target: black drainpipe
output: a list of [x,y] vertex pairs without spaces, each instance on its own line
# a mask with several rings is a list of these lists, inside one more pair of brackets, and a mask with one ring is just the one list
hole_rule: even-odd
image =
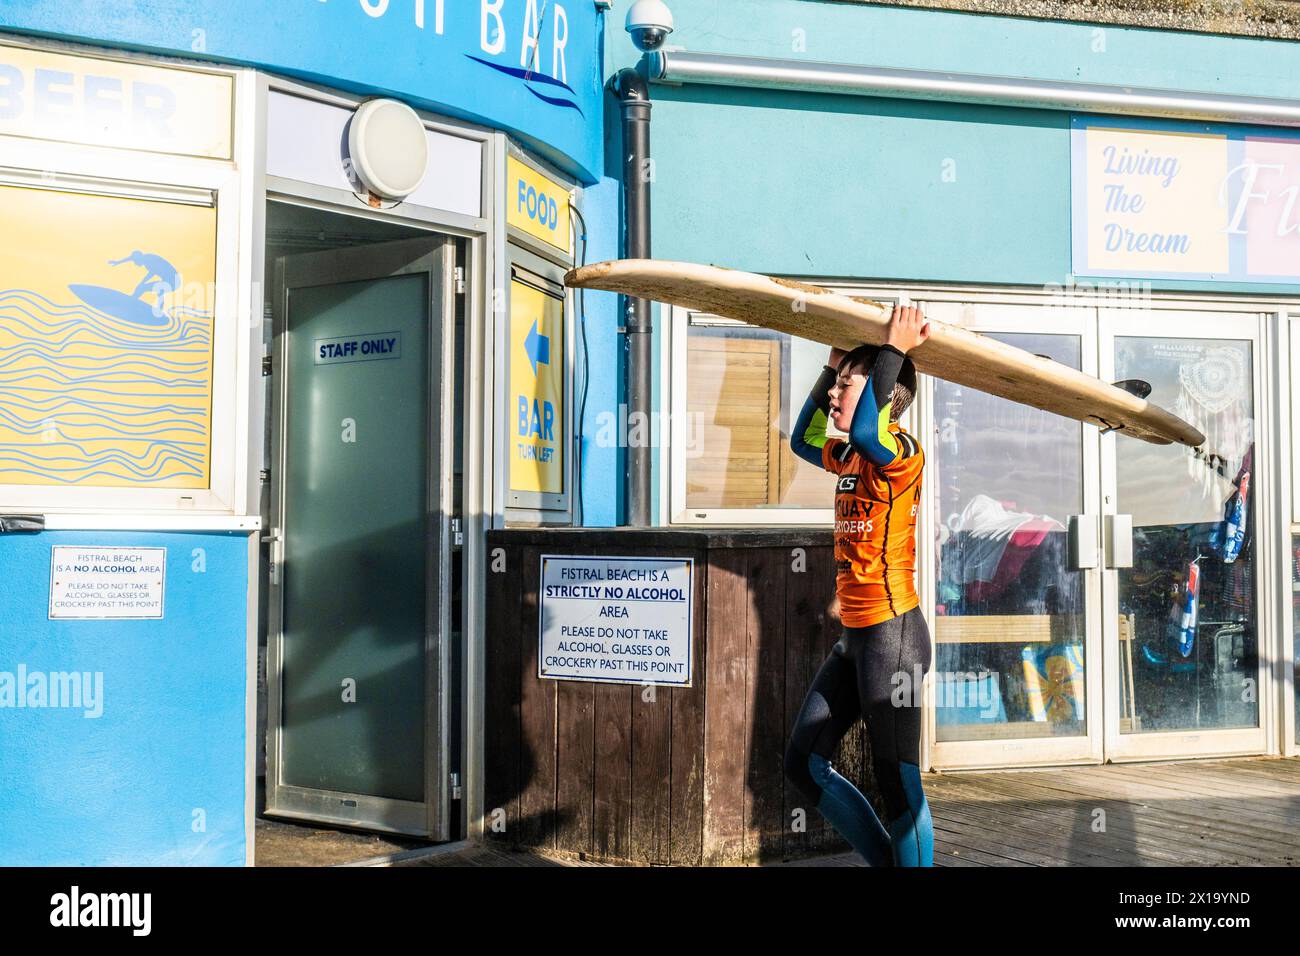
[[[626,456],[625,492],[626,502],[626,525],[647,528],[651,523],[651,438],[649,426],[652,406],[652,322],[650,301],[625,296],[626,372],[627,376],[628,434],[632,434],[634,422],[642,424],[637,430],[646,439],[635,443],[629,440]],[[628,68],[616,73],[611,88],[620,101],[622,116],[625,252],[626,258],[647,258],[651,257],[650,177],[648,164],[651,105],[647,80],[637,70]]]

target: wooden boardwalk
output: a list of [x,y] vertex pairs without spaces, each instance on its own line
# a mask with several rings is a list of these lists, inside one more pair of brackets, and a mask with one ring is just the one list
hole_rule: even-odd
[[509,850],[488,845],[474,845],[450,853],[398,861],[391,865],[399,867],[530,867],[587,867],[612,865],[537,852]]
[[[1300,760],[1269,758],[1238,759],[925,775],[924,784],[935,825],[935,866],[1179,866],[1254,865],[1287,866],[1300,864]],[[862,866],[862,859],[853,854],[776,864],[795,866]]]
[[398,853],[427,845],[421,842],[383,835],[316,826],[259,817],[256,821],[254,849],[256,865],[270,867],[299,866],[337,866],[360,860]]
[[[1287,866],[1300,864],[1300,759],[1247,758],[1242,759],[933,774],[924,775],[924,783],[934,822],[936,866]],[[376,854],[429,846],[366,835],[291,826],[258,820],[258,863],[264,865],[324,865],[373,861]],[[453,867],[549,866],[558,867],[602,865],[565,856],[513,851],[491,845],[472,845],[414,852],[420,859],[395,859],[391,865]],[[855,853],[766,864],[778,866],[863,866]]]

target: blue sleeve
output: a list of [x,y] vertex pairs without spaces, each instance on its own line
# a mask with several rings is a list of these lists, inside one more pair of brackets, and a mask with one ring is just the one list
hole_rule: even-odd
[[904,358],[903,353],[889,345],[882,345],[879,350],[856,406],[850,428],[849,441],[852,448],[867,460],[878,466],[890,465],[905,453],[903,445],[889,430],[892,395]]
[[818,467],[822,467],[822,449],[827,441],[826,428],[829,411],[829,391],[834,385],[837,372],[826,365],[807,397],[790,435],[791,447],[794,453],[802,459]]

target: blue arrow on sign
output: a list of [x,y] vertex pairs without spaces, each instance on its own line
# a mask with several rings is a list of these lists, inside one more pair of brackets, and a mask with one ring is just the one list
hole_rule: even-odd
[[531,363],[534,376],[536,376],[538,363],[549,364],[549,336],[539,335],[537,319],[535,320],[525,339],[525,349]]

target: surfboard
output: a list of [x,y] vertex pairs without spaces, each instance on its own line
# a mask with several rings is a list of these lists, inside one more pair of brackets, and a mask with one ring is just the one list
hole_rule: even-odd
[[152,326],[166,325],[172,318],[164,312],[156,312],[153,304],[111,288],[85,284],[70,284],[69,289],[82,301],[101,312],[119,319],[141,325]]
[[[594,263],[567,272],[564,282],[570,287],[606,290],[685,307],[749,323],[846,350],[861,344],[883,344],[892,308],[865,298],[844,296],[813,285],[776,277],[692,263],[649,259],[627,259]],[[1195,427],[1145,398],[1067,366],[972,331],[930,319],[931,336],[909,354],[919,372],[1155,444],[1201,445],[1206,439]]]

